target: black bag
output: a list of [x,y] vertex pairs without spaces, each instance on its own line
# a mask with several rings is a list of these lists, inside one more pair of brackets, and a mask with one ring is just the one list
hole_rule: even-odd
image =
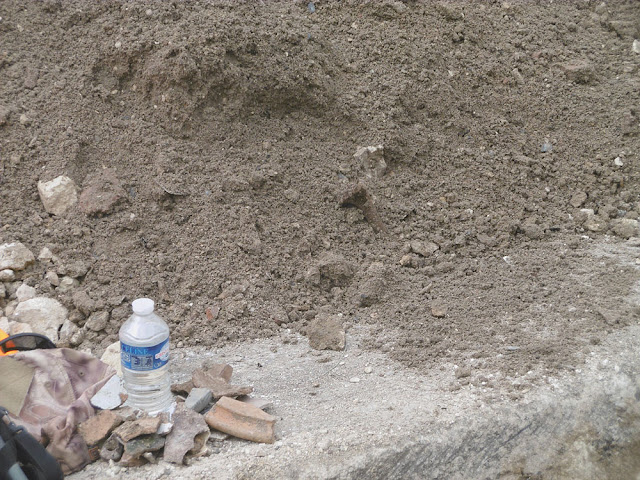
[[0,406],[0,480],[62,480],[64,476],[58,463],[45,449],[40,443],[23,428],[10,421],[7,410]]

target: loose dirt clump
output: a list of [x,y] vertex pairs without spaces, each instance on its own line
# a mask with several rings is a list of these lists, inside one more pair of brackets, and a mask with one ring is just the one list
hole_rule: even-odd
[[[631,270],[615,270],[604,259],[597,276],[579,269],[589,243],[583,237],[638,236],[640,124],[639,56],[631,47],[640,34],[640,5],[636,2],[368,2],[315,2],[313,10],[304,2],[47,2],[4,1],[0,6],[0,243],[21,242],[37,253],[46,246],[56,258],[51,263],[39,262],[19,276],[42,295],[59,298],[80,330],[75,346],[99,353],[112,343],[136,296],[154,297],[178,344],[212,346],[295,331],[305,334],[317,315],[342,315],[347,329],[357,323],[375,326],[367,347],[389,351],[394,358],[417,368],[432,368],[445,360],[479,368],[488,364],[515,375],[536,368],[553,370],[573,365],[586,347],[609,332],[637,319],[637,311],[622,301],[636,277]],[[68,177],[79,187],[79,203],[58,216],[45,212],[36,187],[61,175]],[[350,185],[359,185],[377,214],[372,220],[355,204],[342,197]],[[356,153],[364,146],[382,146],[384,155],[374,176]],[[0,306],[9,306],[13,286]],[[99,311],[101,322],[87,321]]]

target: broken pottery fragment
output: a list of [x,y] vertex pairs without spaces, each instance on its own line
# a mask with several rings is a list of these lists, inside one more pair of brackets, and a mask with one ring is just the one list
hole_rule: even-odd
[[228,397],[222,397],[205,416],[205,420],[210,427],[237,437],[256,442],[265,443],[273,443],[275,440],[275,433],[274,428],[276,417],[268,414],[256,407]]
[[124,443],[126,443],[130,440],[139,436],[156,433],[161,421],[160,417],[144,417],[139,419],[125,422],[114,431],[117,437]]
[[107,461],[112,460],[117,461],[121,458],[123,453],[124,447],[118,439],[116,434],[111,434],[111,436],[106,440],[101,448],[100,452],[100,456],[103,460]]
[[253,387],[245,387],[230,385],[225,377],[218,376],[228,372],[228,370],[221,370],[214,365],[214,368],[198,369],[193,372],[192,380],[195,387],[209,389],[212,393],[214,399],[225,397],[236,397],[242,395],[247,395],[253,391]]
[[165,438],[157,434],[151,434],[149,435],[143,435],[127,442],[124,447],[124,452],[134,458],[138,458],[147,452],[154,452],[159,450],[165,446]]
[[122,417],[116,413],[110,410],[103,410],[98,412],[95,416],[89,418],[78,426],[78,431],[88,446],[92,446],[97,444],[104,439],[117,427],[124,422],[123,421]]
[[196,454],[200,452],[204,447],[209,436],[209,428],[206,423],[203,416],[186,407],[182,404],[178,404],[172,418],[174,425],[172,430],[166,438],[164,450],[164,460],[172,463],[183,464],[186,453]]

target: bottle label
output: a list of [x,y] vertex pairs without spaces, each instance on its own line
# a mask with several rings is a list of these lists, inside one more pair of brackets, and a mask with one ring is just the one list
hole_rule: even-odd
[[149,371],[161,368],[169,362],[169,341],[168,337],[165,341],[155,346],[147,347],[130,346],[124,343],[120,342],[121,350],[121,363],[124,368],[135,371]]

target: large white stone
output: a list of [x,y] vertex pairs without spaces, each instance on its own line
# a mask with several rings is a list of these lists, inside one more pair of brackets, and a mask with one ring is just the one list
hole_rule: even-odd
[[121,342],[117,341],[107,347],[100,360],[115,369],[118,376],[122,377],[122,370],[120,352],[120,343]]
[[77,202],[77,189],[75,183],[69,178],[65,176],[59,176],[49,182],[38,182],[38,191],[45,210],[49,213],[56,215],[60,215]]
[[17,270],[22,270],[35,261],[35,258],[32,252],[20,242],[16,242],[0,245],[0,272],[6,269]]
[[19,303],[36,297],[36,289],[26,284],[22,284],[16,291],[16,297]]
[[18,305],[13,313],[13,319],[30,325],[36,333],[40,333],[47,336],[54,342],[58,342],[58,330],[67,318],[67,309],[57,300],[44,297],[36,297],[20,303]]

